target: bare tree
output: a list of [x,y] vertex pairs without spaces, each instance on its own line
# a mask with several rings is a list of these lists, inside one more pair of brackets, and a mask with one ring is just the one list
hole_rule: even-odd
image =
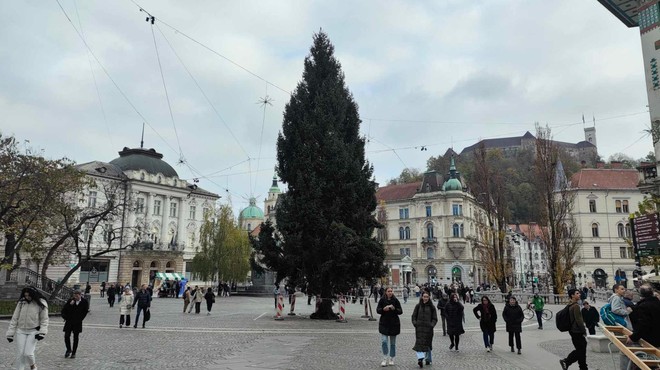
[[553,293],[558,294],[563,293],[565,284],[570,281],[573,275],[573,271],[579,260],[579,250],[581,243],[581,238],[578,226],[572,216],[575,197],[575,193],[567,180],[560,159],[560,149],[552,139],[550,127],[543,128],[537,124],[535,169],[536,173],[536,185],[541,207],[541,225],[547,227],[541,227],[541,238],[546,249],[549,265],[549,273],[553,287]]

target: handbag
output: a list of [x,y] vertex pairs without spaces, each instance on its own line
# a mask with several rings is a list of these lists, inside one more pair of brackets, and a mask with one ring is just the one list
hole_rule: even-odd
[[144,322],[149,321],[151,316],[150,311],[150,310],[151,309],[147,308],[144,313]]

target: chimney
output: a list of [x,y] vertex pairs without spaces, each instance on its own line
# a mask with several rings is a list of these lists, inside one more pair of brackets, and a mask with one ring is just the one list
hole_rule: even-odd
[[600,161],[596,163],[596,168],[600,169],[604,168],[605,164],[605,163]]
[[619,169],[623,168],[623,163],[620,161],[611,161],[610,164],[611,168],[614,169]]

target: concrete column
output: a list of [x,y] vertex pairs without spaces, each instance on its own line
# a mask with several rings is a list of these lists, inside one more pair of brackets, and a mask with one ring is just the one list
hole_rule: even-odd
[[147,193],[147,197],[145,205],[145,225],[149,228],[145,231],[150,232],[149,226],[150,228],[151,214],[153,213],[153,209],[154,193]]
[[186,239],[185,230],[185,221],[188,216],[189,208],[187,205],[186,198],[179,198],[179,211],[177,227],[177,231],[176,240],[179,245],[177,250],[182,250],[181,245],[185,243]]
[[162,223],[160,240],[163,245],[166,245],[171,241],[167,239],[168,226],[170,206],[170,196],[163,196],[163,204],[162,211],[163,209],[162,218]]

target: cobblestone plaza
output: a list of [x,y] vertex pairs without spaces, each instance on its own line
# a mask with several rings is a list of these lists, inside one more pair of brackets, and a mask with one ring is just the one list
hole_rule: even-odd
[[[347,323],[309,320],[314,306],[298,300],[296,316],[285,316],[283,321],[273,321],[274,306],[272,297],[241,297],[217,298],[211,315],[206,315],[204,303],[200,315],[182,313],[182,299],[154,298],[152,305],[152,317],[145,329],[119,328],[119,307],[109,308],[105,300],[95,295],[92,301],[91,313],[86,318],[76,359],[65,359],[61,317],[51,317],[49,335],[38,346],[36,354],[39,369],[270,369],[380,369],[381,355],[377,321],[369,321],[360,317],[364,312],[359,304],[347,304]],[[424,368],[440,369],[559,369],[559,359],[565,356],[573,349],[568,334],[556,331],[553,320],[547,322],[544,330],[538,330],[535,321],[525,321],[522,335],[523,343],[522,356],[510,352],[503,320],[499,318],[493,353],[487,353],[484,348],[478,322],[471,311],[474,305],[466,304],[466,334],[461,337],[460,352],[449,352],[449,338],[442,336],[441,326],[436,326],[432,365]],[[397,340],[396,369],[418,369],[413,348],[414,332],[410,319],[414,306],[413,300],[403,305],[402,333]],[[613,369],[612,360],[609,354],[587,353],[590,369]],[[15,345],[4,342],[0,347],[0,369],[13,369]],[[0,321],[0,329],[6,332],[8,321]],[[546,306],[556,313],[561,306]],[[503,304],[495,304],[500,315]]]

